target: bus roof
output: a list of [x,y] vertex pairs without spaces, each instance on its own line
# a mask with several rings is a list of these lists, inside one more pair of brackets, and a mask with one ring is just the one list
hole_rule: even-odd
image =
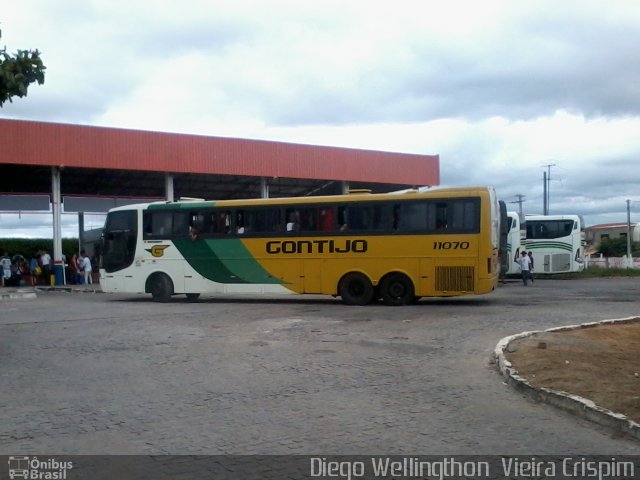
[[565,220],[580,220],[580,215],[574,214],[550,215],[545,215],[525,214],[525,220],[543,221],[548,220],[546,221]]
[[435,188],[425,191],[409,190],[398,193],[372,193],[356,192],[344,195],[268,198],[259,198],[224,200],[205,200],[195,199],[171,202],[163,201],[122,206],[111,209],[109,212],[131,210],[145,210],[151,207],[155,209],[190,209],[222,207],[259,206],[299,204],[340,203],[367,201],[406,200],[412,198],[472,196],[491,191],[493,187],[483,186],[474,186],[470,187]]

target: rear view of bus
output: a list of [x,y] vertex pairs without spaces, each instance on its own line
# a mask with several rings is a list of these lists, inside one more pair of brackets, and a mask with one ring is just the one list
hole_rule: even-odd
[[104,292],[150,293],[155,300],[163,302],[180,293],[195,301],[200,294],[298,294],[302,293],[338,296],[349,305],[363,305],[381,300],[387,305],[407,305],[422,297],[442,297],[490,293],[496,288],[500,272],[499,248],[501,217],[495,190],[488,187],[467,187],[379,194],[363,193],[335,196],[188,202],[160,202],[113,209],[108,214],[103,235],[104,242],[100,281]]
[[548,274],[578,272],[584,270],[584,251],[585,241],[584,224],[581,217],[577,215],[526,215],[526,237],[523,248],[533,253],[535,274]]

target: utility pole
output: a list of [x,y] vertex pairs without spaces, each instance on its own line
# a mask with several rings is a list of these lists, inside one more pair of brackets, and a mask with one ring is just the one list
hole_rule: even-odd
[[551,167],[556,166],[556,164],[547,164],[542,166],[547,168],[547,170],[543,175],[543,194],[544,198],[543,203],[543,215],[549,215],[550,207],[550,189],[551,171]]
[[519,206],[519,212],[520,222],[522,223],[524,220],[523,212],[523,208],[522,206],[524,202],[525,195],[521,194],[517,194],[515,196],[519,199],[517,200],[509,203],[515,204],[516,202]]
[[627,206],[627,263],[627,268],[632,268],[633,264],[631,253],[632,253],[631,248],[632,243],[631,232],[631,224],[630,205],[631,201],[628,199],[626,200]]
[[547,185],[547,175],[546,171],[543,171],[543,215],[548,215],[548,210]]

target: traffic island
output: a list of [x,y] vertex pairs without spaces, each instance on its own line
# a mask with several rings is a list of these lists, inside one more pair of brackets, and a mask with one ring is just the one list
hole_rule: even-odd
[[538,401],[543,401],[621,433],[640,440],[640,366],[640,317],[629,317],[537,331],[526,332],[503,338],[497,345],[494,351],[495,362],[507,383]]

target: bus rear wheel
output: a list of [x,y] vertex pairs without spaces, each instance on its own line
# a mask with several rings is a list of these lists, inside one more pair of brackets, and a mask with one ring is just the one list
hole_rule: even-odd
[[391,306],[399,306],[413,304],[416,299],[414,285],[410,278],[403,274],[399,273],[392,273],[383,278],[379,286],[379,291],[384,303]]
[[338,292],[345,304],[350,305],[365,305],[371,303],[374,298],[374,288],[369,279],[364,274],[356,272],[352,272],[344,276],[339,284]]
[[170,301],[173,291],[173,285],[171,279],[167,275],[160,273],[156,273],[149,278],[148,283],[148,290],[151,294],[154,301],[164,303]]

